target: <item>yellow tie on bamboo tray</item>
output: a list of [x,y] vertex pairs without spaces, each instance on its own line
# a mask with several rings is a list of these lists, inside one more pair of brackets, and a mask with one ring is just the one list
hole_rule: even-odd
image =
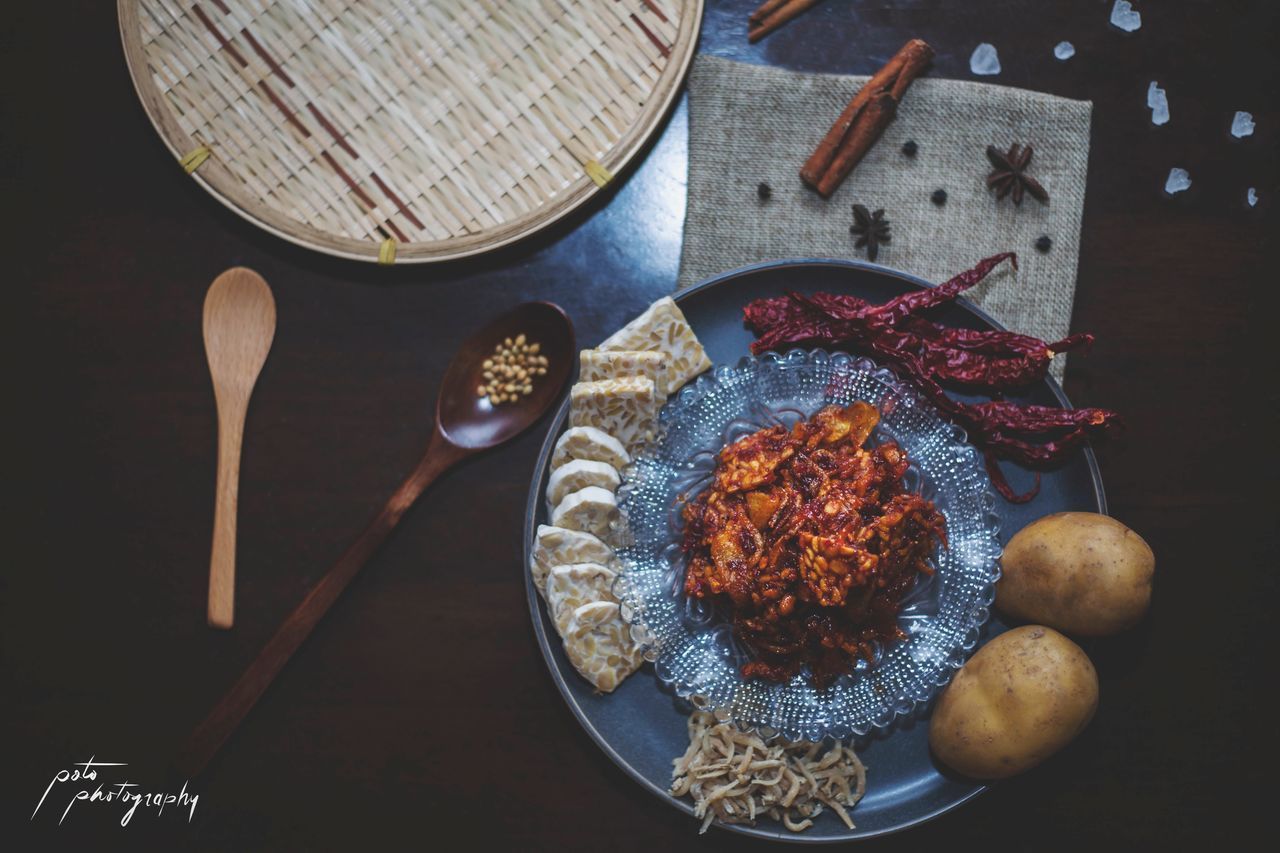
[[207,146],[199,146],[188,153],[180,159],[180,164],[187,174],[192,174],[208,159],[211,154],[211,149]]
[[598,187],[603,188],[613,179],[612,173],[597,160],[591,159],[584,164],[584,168],[588,175]]
[[396,242],[393,238],[388,238],[380,244],[377,263],[380,265],[393,265],[396,257]]

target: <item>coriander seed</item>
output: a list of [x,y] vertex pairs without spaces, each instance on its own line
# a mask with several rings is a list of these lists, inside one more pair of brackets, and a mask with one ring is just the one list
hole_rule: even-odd
[[495,345],[492,356],[482,361],[482,381],[476,388],[477,397],[486,400],[493,406],[519,401],[520,396],[532,394],[535,376],[546,375],[549,362],[546,356],[540,354],[541,347],[539,343],[530,341],[527,334],[521,333],[512,337],[507,337]]

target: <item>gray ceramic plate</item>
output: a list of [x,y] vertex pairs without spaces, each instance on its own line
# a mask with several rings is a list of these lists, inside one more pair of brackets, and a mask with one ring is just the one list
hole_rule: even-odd
[[[648,663],[611,695],[599,696],[572,670],[529,575],[525,572],[527,598],[536,637],[552,676],[568,706],[589,735],[618,766],[646,790],[688,814],[691,835],[698,829],[689,802],[668,796],[672,760],[687,748],[686,709],[659,687]],[[939,770],[927,747],[927,708],[925,714],[897,722],[886,731],[860,741],[857,748],[870,768],[867,793],[851,814],[858,828],[849,831],[833,814],[825,813],[804,833],[794,834],[766,819],[756,825],[725,828],[758,837],[805,843],[847,841],[901,831],[945,813],[984,791],[985,786]],[[752,299],[793,291],[841,291],[880,303],[906,291],[930,286],[921,279],[866,263],[827,260],[774,261],[729,272],[684,291],[675,298],[711,357],[716,364],[733,363],[746,354],[753,336],[742,324],[742,306]],[[1027,505],[1000,503],[1001,545],[1026,523],[1049,513],[1072,510],[1106,512],[1105,496],[1094,456],[1088,448],[1063,467],[1043,475],[1040,495]],[[543,497],[552,447],[565,426],[567,403],[555,414],[536,466],[526,512],[524,541],[526,566],[537,525],[546,522]],[[1001,328],[994,320],[964,300],[937,310],[932,317],[951,325],[970,328]],[[1056,381],[1046,380],[1016,401],[1067,406],[1071,405]],[[1005,469],[1015,490],[1031,484],[1032,474],[1007,465]],[[1006,629],[997,617],[987,623],[980,644]]]

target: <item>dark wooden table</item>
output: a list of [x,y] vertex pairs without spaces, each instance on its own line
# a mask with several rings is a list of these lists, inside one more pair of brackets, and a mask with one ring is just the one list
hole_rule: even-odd
[[[608,193],[550,232],[492,256],[453,265],[387,269],[342,262],[296,248],[243,223],[182,176],[138,106],[121,56],[113,3],[14,3],[4,22],[3,180],[12,380],[3,600],[4,807],[6,848],[314,849],[427,847],[481,840],[498,848],[660,849],[742,843],[719,831],[698,840],[694,823],[641,792],[592,745],[562,704],[535,646],[523,598],[519,527],[540,435],[537,431],[446,476],[429,492],[312,638],[202,780],[196,820],[142,813],[123,829],[114,810],[84,806],[57,827],[62,797],[28,820],[54,772],[90,758],[129,763],[130,780],[161,790],[171,752],[408,471],[426,441],[437,383],[455,345],[502,306],[533,298],[559,301],[590,346],[674,285],[681,242],[686,164],[685,109],[677,108],[645,158]],[[1075,402],[1121,409],[1131,429],[1099,454],[1113,514],[1145,535],[1160,561],[1154,608],[1140,630],[1089,648],[1101,675],[1102,706],[1090,728],[1061,756],[938,821],[872,847],[935,850],[972,842],[1106,849],[1229,843],[1263,819],[1277,770],[1272,708],[1277,594],[1275,226],[1277,111],[1276,3],[1139,3],[1145,26],[1129,36],[1107,26],[1109,2],[830,2],[756,46],[746,46],[742,23],[754,0],[708,3],[702,49],[802,69],[868,73],[912,35],[938,47],[934,76],[968,78],[967,56],[979,40],[998,44],[1005,71],[995,82],[1094,100],[1096,110],[1074,327],[1098,333],[1092,356],[1072,359],[1065,387]],[[199,331],[202,297],[212,277],[234,263],[257,268],[273,286],[281,321],[249,414],[241,493],[238,608],[234,632],[213,632],[203,624],[214,478],[215,417]],[[1151,79],[1168,89],[1174,121],[1154,129],[1143,104]],[[1173,199],[1160,192],[1169,167],[1188,167],[1195,186]],[[1252,110],[1258,132],[1235,142],[1226,131],[1235,109]],[[1076,43],[1076,58],[1057,63],[1050,50],[1062,38]],[[1263,199],[1252,211],[1243,200],[1250,185]]]

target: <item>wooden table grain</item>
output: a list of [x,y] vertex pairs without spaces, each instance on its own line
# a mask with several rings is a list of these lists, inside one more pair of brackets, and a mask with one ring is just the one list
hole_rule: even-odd
[[[337,605],[193,791],[201,796],[194,820],[141,810],[125,828],[111,807],[79,803],[59,827],[63,796],[31,814],[54,773],[88,759],[122,762],[142,791],[178,786],[166,773],[171,753],[411,468],[431,433],[431,404],[454,347],[505,304],[549,298],[567,309],[590,346],[675,285],[687,165],[685,108],[677,108],[642,161],[601,198],[549,232],[488,257],[442,266],[380,269],[314,255],[253,228],[208,197],[173,163],[137,104],[121,55],[112,2],[23,4],[5,11],[2,154],[12,379],[6,549],[3,576],[4,837],[25,842],[8,849],[448,849],[482,843],[501,849],[760,847],[715,831],[699,840],[693,822],[640,791],[594,747],[562,704],[534,644],[521,585],[520,522],[540,435],[535,432],[451,471],[433,487]],[[994,82],[1095,101],[1093,140],[1073,328],[1099,335],[1091,356],[1072,359],[1065,386],[1075,403],[1122,410],[1130,430],[1098,452],[1113,514],[1145,535],[1159,558],[1154,608],[1139,630],[1089,648],[1101,675],[1101,710],[1081,739],[1047,764],[928,825],[869,847],[905,851],[988,842],[1006,847],[1181,848],[1232,843],[1263,822],[1273,784],[1277,502],[1276,281],[1277,5],[1265,2],[1138,3],[1144,27],[1127,35],[1107,25],[1110,2],[826,2],[755,45],[745,43],[748,0],[708,2],[702,50],[800,69],[869,73],[911,36],[937,47],[934,76],[968,78],[968,55],[981,40],[997,44],[1004,70]],[[200,343],[200,305],[212,277],[233,264],[254,267],[271,283],[279,310],[277,338],[250,405],[241,475],[236,629],[211,632],[204,619],[216,448],[215,406]],[[1173,121],[1153,128],[1144,101],[1152,79],[1168,91]],[[1190,170],[1192,190],[1169,199],[1160,191],[1171,166]],[[1258,131],[1245,141],[1227,134],[1235,110],[1252,111]],[[1075,58],[1057,62],[1051,48],[1062,39],[1076,44]]]

